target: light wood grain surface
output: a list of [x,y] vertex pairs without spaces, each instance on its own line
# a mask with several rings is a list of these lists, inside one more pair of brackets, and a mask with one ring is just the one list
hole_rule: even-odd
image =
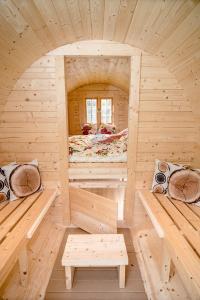
[[145,300],[147,299],[145,294],[143,284],[140,275],[130,233],[130,231],[126,229],[117,231],[122,235],[123,233],[129,258],[129,264],[126,269],[126,286],[123,290],[118,287],[118,274],[117,269],[112,267],[92,268],[77,268],[74,275],[73,290],[66,290],[65,285],[65,276],[64,269],[61,265],[61,261],[68,234],[85,234],[85,232],[79,229],[68,229],[62,243],[58,257],[55,264],[47,290],[45,299],[71,299],[75,300],[82,299],[93,299],[98,300],[103,299],[110,300],[114,299],[121,300],[119,299],[132,300]]

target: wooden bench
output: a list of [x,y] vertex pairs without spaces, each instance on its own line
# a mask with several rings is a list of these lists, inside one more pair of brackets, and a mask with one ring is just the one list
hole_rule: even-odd
[[[163,248],[162,246],[161,269],[161,275],[163,283],[167,284],[175,272],[177,272],[181,279],[183,284],[187,291],[191,299],[200,299],[200,208],[194,205],[188,204],[175,200],[170,200],[165,196],[161,194],[154,194],[148,191],[141,191],[137,193],[137,198],[141,201],[152,223],[158,236],[162,240]],[[142,232],[138,234],[139,239],[143,237]],[[148,235],[148,231],[146,231],[146,236]]]
[[10,202],[5,202],[1,203],[0,208],[0,287],[17,261],[19,261],[20,273],[21,280],[22,286],[26,284],[28,276],[28,269],[27,252],[26,247],[29,239],[31,239],[34,233],[38,227],[49,208],[57,195],[57,190],[53,189],[46,189],[45,191],[39,192],[27,197]]

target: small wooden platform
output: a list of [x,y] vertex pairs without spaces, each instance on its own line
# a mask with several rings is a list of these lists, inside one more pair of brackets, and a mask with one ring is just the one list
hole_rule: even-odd
[[64,252],[62,259],[62,264],[65,268],[66,281],[66,285],[67,289],[71,289],[73,280],[74,267],[85,267],[118,266],[119,272],[119,287],[124,289],[125,285],[125,265],[128,265],[128,258],[124,238],[122,234],[87,234],[85,235],[69,235]]
[[98,267],[88,267],[75,268],[73,287],[72,289],[66,289],[65,270],[61,263],[62,258],[67,239],[69,234],[87,234],[86,232],[78,228],[69,228],[66,232],[52,273],[46,293],[45,300],[62,300],[66,299],[71,300],[122,300],[147,300],[144,290],[144,288],[134,250],[131,237],[131,233],[129,229],[118,229],[118,233],[123,234],[127,250],[129,260],[129,264],[126,268],[126,284],[124,289],[119,289],[118,275],[117,268],[112,266]]

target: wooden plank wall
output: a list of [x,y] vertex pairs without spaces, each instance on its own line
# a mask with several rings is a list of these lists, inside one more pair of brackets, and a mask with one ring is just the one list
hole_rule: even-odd
[[[167,71],[167,70],[155,56],[149,55],[142,53],[141,79],[139,113],[139,124],[137,158],[136,171],[136,189],[150,188],[154,166],[154,160],[158,158],[176,162],[193,163],[197,132],[190,103],[184,95],[182,90],[172,74]],[[0,107],[2,110],[0,122],[0,153],[1,165],[14,160],[21,161],[29,161],[34,158],[39,158],[43,179],[51,183],[52,181],[57,183],[58,177],[59,146],[57,132],[57,107],[55,89],[55,61],[54,57],[43,57],[32,65],[22,76],[16,84],[5,106]]]
[[[200,88],[199,47],[200,3],[198,0],[161,1],[125,0],[107,1],[103,0],[93,1],[49,1],[45,0],[41,1],[0,1],[0,30],[1,42],[0,97],[1,103],[4,105],[10,89],[23,71],[36,59],[45,53],[62,45],[70,44],[75,41],[92,40],[109,40],[109,43],[116,41],[124,43],[138,47],[150,53],[154,53],[160,57],[175,75],[187,93],[189,98],[193,100],[193,109],[195,113],[198,109],[197,118],[198,125],[200,122],[199,99]],[[72,56],[80,49],[78,46],[75,51],[70,52]],[[122,45],[114,52],[119,53]],[[92,48],[87,51],[94,55]],[[196,157],[199,157],[199,151],[196,151]],[[95,53],[99,54],[99,48]]]
[[188,164],[193,164],[195,153],[195,145],[197,138],[197,130],[192,110],[190,101],[184,96],[184,92],[172,74],[161,63],[159,59],[154,56],[143,53],[142,57],[141,74],[140,99],[139,112],[139,129],[138,138],[137,161],[136,169],[137,173],[136,180],[138,189],[151,187],[152,175],[154,167],[154,161],[156,158],[174,162],[178,162]]
[[[125,55],[122,50],[123,56],[112,56],[114,54],[112,44],[110,47],[106,47],[107,53],[104,57],[103,54],[104,50],[103,47],[104,43],[100,42],[101,46],[101,55],[95,53],[95,48],[91,44],[87,46],[82,47],[92,52],[92,55],[81,55],[81,49],[79,48],[80,55],[74,56],[76,51],[73,43],[73,51],[67,44],[68,54],[65,60],[66,71],[68,75],[67,86],[69,92],[79,87],[86,85],[98,83],[103,83],[107,84],[109,82],[123,90],[128,91],[127,87],[127,83],[130,77],[130,60],[128,56],[124,56]],[[110,50],[110,55],[108,55],[108,50]],[[73,53],[73,56],[70,56],[70,53]],[[59,47],[60,51],[61,51],[62,47]],[[140,50],[133,50],[138,52]]]
[[1,115],[0,124],[0,166],[13,161],[22,162],[28,162],[35,158],[38,158],[43,181],[47,181],[49,185],[58,182],[58,173],[59,149],[57,127],[57,107],[55,85],[55,58],[52,56],[44,56],[33,64],[21,77],[17,82],[12,91],[7,101],[6,105],[2,107],[3,110]]
[[113,117],[113,122],[116,126],[118,132],[128,127],[128,93],[117,87],[112,85],[106,84],[93,84],[89,85],[86,85],[75,90],[69,93],[69,134],[72,135],[77,134],[81,134],[81,125],[86,122],[86,115],[85,98],[98,98],[109,97],[113,99],[114,110]]

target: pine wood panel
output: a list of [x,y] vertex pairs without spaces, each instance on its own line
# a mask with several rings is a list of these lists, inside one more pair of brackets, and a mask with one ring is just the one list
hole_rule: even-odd
[[[10,216],[8,213],[9,204],[2,209],[2,214],[4,209],[6,210],[7,217],[2,220],[1,233],[0,232],[1,252],[1,272],[0,276],[1,286],[4,281],[20,255],[20,251],[26,246],[27,242],[27,238],[31,238],[34,232],[41,222],[43,217],[54,200],[57,194],[56,190],[49,189],[44,191],[43,193],[36,193],[33,195],[26,197],[26,201],[22,201],[19,206],[15,206],[15,210],[11,209],[10,212]],[[25,272],[27,272],[27,263]]]
[[125,207],[124,216],[126,221],[129,226],[132,226],[133,218],[134,197],[136,189],[136,174],[137,158],[138,136],[139,111],[140,94],[141,78],[141,55],[139,56],[132,56],[130,63],[130,85],[129,90],[128,123],[128,131],[129,135],[128,138],[127,161],[127,185],[125,197]]
[[[175,74],[181,80],[183,71],[190,75],[184,87],[192,99],[196,100],[195,92],[200,88],[195,86],[190,89],[191,82],[195,82],[195,73],[191,72],[198,61],[198,53],[199,49],[198,44],[199,12],[200,6],[198,1],[176,1],[168,2],[156,1],[152,4],[141,0],[135,1],[122,0],[116,1],[106,1],[102,0],[94,1],[75,1],[74,3],[62,1],[25,1],[8,0],[1,3],[1,59],[3,67],[1,70],[2,77],[1,83],[2,91],[1,96],[8,94],[13,78],[16,79],[23,70],[42,54],[60,45],[74,41],[88,39],[106,39],[124,42],[137,46],[151,53],[157,53],[166,63],[170,62],[170,67],[180,70]],[[184,52],[181,47],[184,47]]]
[[[184,92],[172,79],[174,76],[168,72],[166,68],[162,69],[162,64],[158,65],[158,59],[152,56],[142,54],[141,78],[142,82],[152,82],[152,85],[145,84],[141,84],[140,89],[139,121],[137,157],[137,164],[136,169],[139,173],[135,176],[141,178],[142,171],[144,177],[149,171],[153,173],[154,165],[153,161],[155,157],[173,162],[175,157],[180,162],[186,158],[183,152],[192,154],[189,159],[188,164],[193,164],[195,157],[195,142],[197,138],[197,131],[194,117],[192,110],[191,102],[184,96]],[[153,81],[158,81],[162,79],[163,88],[154,89]],[[146,188],[151,188],[151,181],[149,176],[147,176],[145,185],[144,182],[140,185]],[[141,163],[147,155],[148,157],[143,165]],[[176,90],[174,87],[174,82],[177,86]],[[169,83],[169,79],[172,86],[168,86]],[[138,182],[138,178],[136,178],[136,182]]]
[[[139,192],[138,196],[142,203],[159,237],[162,238],[165,248],[162,248],[162,254],[163,258],[160,263],[163,264],[163,270],[165,274],[167,267],[171,262],[171,259],[175,267],[176,272],[180,277],[185,288],[192,299],[199,299],[199,277],[197,265],[199,264],[199,234],[198,230],[200,221],[198,215],[193,210],[193,205],[190,205],[190,208],[185,204],[178,201],[169,201],[166,196],[155,194],[147,191],[145,192]],[[143,244],[140,249],[145,259],[149,260],[146,252],[146,248]],[[162,280],[170,283],[169,276],[165,276]],[[153,270],[156,271],[156,266],[152,266],[151,271],[151,275]],[[148,275],[149,273],[148,264],[145,268]],[[142,237],[143,232],[139,232],[138,236]],[[149,236],[148,230],[144,236]],[[195,208],[199,211],[199,207]]]
[[133,299],[142,300],[146,299],[143,286],[141,284],[141,279],[135,255],[129,230],[123,229],[119,230],[118,233],[122,233],[124,236],[129,258],[129,264],[126,269],[126,289],[120,290],[118,286],[118,277],[117,270],[111,267],[99,268],[78,268],[75,273],[73,290],[65,290],[65,283],[64,270],[61,265],[61,261],[68,234],[85,234],[85,232],[77,228],[75,229],[68,229],[62,243],[57,260],[55,264],[46,294],[46,299],[74,299],[74,300],[91,298],[96,300],[105,299],[123,299],[128,300]]
[[[134,245],[139,266],[144,283],[145,287],[145,291],[149,298],[156,299],[164,298],[165,299],[177,299],[181,297],[181,299],[187,299],[190,297],[187,292],[186,288],[177,272],[170,279],[170,281],[165,280],[163,283],[163,277],[162,270],[168,270],[169,263],[167,254],[165,254],[163,245],[162,240],[159,239],[154,229],[146,229],[140,231],[134,239]],[[162,259],[165,264],[165,268],[162,268]]]
[[51,273],[53,266],[55,262],[64,233],[64,229],[57,225],[55,221],[59,221],[55,217],[55,210],[61,221],[62,217],[62,212],[61,210],[58,215],[57,205],[51,207],[49,211],[43,220],[39,228],[33,237],[30,241],[28,245],[28,259],[30,275],[26,288],[19,283],[19,269],[18,264],[16,264],[1,290],[0,293],[3,298],[12,298],[21,300],[22,299],[32,298],[35,299],[40,298],[44,298],[46,289]]
[[[0,124],[1,130],[0,136],[1,142],[0,148],[2,165],[12,161],[27,162],[37,158],[40,163],[40,169],[44,183],[46,181],[55,182],[55,186],[58,179],[58,175],[54,174],[59,172],[58,161],[59,148],[58,144],[59,138],[57,120],[57,103],[55,85],[55,57],[43,57],[34,63],[23,75],[18,81],[9,97],[9,99],[3,109],[4,111],[2,115]],[[46,75],[41,77],[41,74],[45,74]],[[13,142],[15,146],[13,149]]]
[[115,200],[103,197],[89,192],[81,189],[74,188],[70,188],[69,192],[70,194],[70,200],[71,218],[72,224],[76,225],[90,233],[116,233],[117,229],[117,203]]
[[67,87],[69,92],[79,87],[87,84],[102,83],[109,83],[109,82],[126,91],[128,91],[129,69],[129,57],[114,57],[110,56],[106,57],[101,56],[97,57],[83,57],[79,56],[75,57],[67,57],[66,62],[66,69],[69,76],[67,82]]
[[[189,99],[184,96],[184,90],[177,84],[172,73],[167,70],[157,57],[143,53],[142,55],[141,74],[142,82],[150,82],[154,84],[141,84],[140,89],[139,118],[138,127],[138,139],[136,173],[136,189],[149,189],[151,186],[152,175],[154,167],[154,160],[158,158],[170,161],[178,162],[195,165],[195,143],[198,139],[195,121],[193,117],[192,108]],[[18,87],[12,91],[5,106],[2,106],[3,111],[0,124],[1,131],[0,135],[1,139],[0,150],[2,164],[15,160],[25,162],[38,158],[43,179],[48,186],[52,184],[57,186],[59,181],[59,169],[58,160],[60,148],[59,145],[58,122],[56,92],[55,88],[48,90],[43,89],[47,80],[47,87],[50,80],[55,80],[55,57],[51,56],[45,56],[34,63],[24,74],[20,80],[20,89]],[[101,96],[113,94],[120,98],[120,103],[115,113],[121,113],[118,116],[118,125],[119,129],[125,128],[127,123],[127,118],[126,109],[122,109],[126,93],[115,86],[100,84],[82,86],[79,90],[85,95],[91,96],[94,89]],[[101,70],[99,78],[102,79],[106,71],[110,70],[110,74],[121,72],[128,73],[124,68],[123,60],[114,63],[109,58],[107,65],[101,66]],[[85,73],[87,70],[82,60],[77,60],[84,71],[81,74],[82,78],[88,78],[90,73]],[[79,67],[72,71],[74,75],[79,76]],[[73,102],[76,94],[72,91],[69,95]],[[95,63],[94,57],[91,61],[91,69]],[[23,90],[23,81],[24,79],[27,90]],[[76,84],[76,77],[71,79]],[[154,89],[157,82],[159,89]],[[36,83],[35,90],[31,90]],[[45,73],[45,78],[40,75]],[[97,66],[99,66],[99,60],[97,60]],[[96,67],[96,74],[98,71],[98,67]],[[128,80],[126,83],[128,90]],[[40,81],[42,82],[40,90]],[[72,57],[69,62],[73,61]],[[102,61],[106,62],[106,58]]]
[[57,56],[56,59],[56,63],[55,67],[56,71],[56,81],[57,103],[58,132],[59,138],[59,173],[61,188],[61,196],[63,207],[63,221],[66,225],[70,225],[70,214],[69,193],[69,187],[68,172],[67,163],[68,155],[66,155],[66,149],[68,149],[68,121],[67,117],[68,113],[68,104],[66,84],[66,79],[65,60],[64,56]]

